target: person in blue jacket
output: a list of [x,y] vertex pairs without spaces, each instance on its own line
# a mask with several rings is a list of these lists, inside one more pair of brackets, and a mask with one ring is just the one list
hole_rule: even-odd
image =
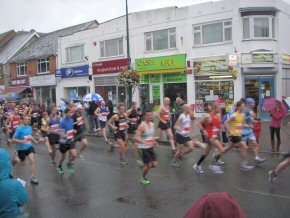
[[12,166],[10,160],[10,158],[6,150],[0,148],[0,218],[16,217],[20,215],[20,211],[19,208],[27,203],[28,199],[27,193],[25,189],[22,185],[18,180],[12,179],[10,175],[12,170]]

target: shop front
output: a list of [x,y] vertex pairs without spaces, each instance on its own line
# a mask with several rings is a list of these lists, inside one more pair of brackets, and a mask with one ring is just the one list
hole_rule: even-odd
[[32,77],[29,78],[31,88],[32,87],[33,88],[34,98],[37,102],[49,104],[53,102],[54,104],[56,101],[56,91],[55,89],[56,81],[54,73],[49,75],[43,75]]
[[57,101],[59,102],[61,98],[65,98],[71,101],[75,100],[76,99],[82,99],[83,96],[89,93],[90,93],[90,87],[91,79],[89,75],[89,66],[87,65],[81,65],[83,66],[78,66],[67,68],[60,68],[62,69],[56,71],[57,85],[58,91]]
[[6,95],[10,93],[15,93],[19,95],[20,99],[22,98],[31,97],[33,96],[32,90],[31,90],[28,77],[21,77],[23,78],[11,79],[10,83],[10,87],[6,88],[4,92],[0,95]]
[[113,104],[115,109],[117,109],[117,105],[120,103],[125,103],[126,98],[125,87],[121,86],[118,85],[117,80],[117,75],[118,73],[127,69],[128,61],[127,57],[124,59],[113,60],[98,62],[94,62],[92,63],[95,92],[99,94],[103,97],[105,101],[110,100],[111,100]]
[[175,107],[175,99],[178,97],[182,98],[185,101],[187,101],[187,85],[186,62],[186,58],[185,53],[181,55],[177,55],[137,59],[135,64],[136,70],[141,76],[141,84],[139,88],[139,95],[141,102],[149,103],[153,104],[155,110],[159,109],[159,105],[163,103],[163,97],[169,97],[171,101],[171,106]]
[[277,54],[273,53],[263,53],[259,52],[259,53],[242,54],[242,72],[244,84],[243,92],[245,98],[251,98],[255,99],[256,103],[255,111],[261,119],[265,120],[269,120],[270,116],[267,110],[263,106],[265,100],[267,99],[276,97],[275,82],[276,84],[276,74],[278,70],[278,58]]
[[232,107],[234,104],[234,82],[235,76],[234,72],[233,67],[228,64],[228,56],[214,56],[216,57],[194,58],[193,61],[194,74],[195,86],[195,113],[204,113],[209,112],[210,106],[215,100],[219,99],[221,103],[226,109],[227,111],[232,109]]

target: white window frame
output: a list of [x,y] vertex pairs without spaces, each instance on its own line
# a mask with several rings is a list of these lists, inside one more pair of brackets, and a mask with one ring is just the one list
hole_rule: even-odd
[[[118,57],[123,56],[124,54],[124,44],[123,37],[119,37],[117,38],[109,39],[101,41],[100,42],[100,58]],[[111,41],[112,41],[115,40],[117,41],[117,46],[118,52],[117,50],[118,55],[108,56],[107,57],[106,50],[106,42]],[[120,42],[121,40],[123,50],[121,53],[120,49]],[[102,46],[104,50],[104,55],[102,55]]]
[[[18,63],[16,64],[17,72],[17,77],[23,77],[27,76],[27,67],[26,62],[20,62],[22,63]],[[20,74],[20,68],[23,67],[24,67],[25,70],[23,71],[25,71],[23,75]]]
[[[193,46],[205,46],[219,44],[231,43],[232,42],[233,34],[232,23],[232,19],[228,19],[226,20],[222,20],[213,22],[205,23],[194,25],[192,26],[193,34]],[[219,42],[210,43],[204,44],[203,41],[202,30],[203,26],[213,24],[219,24],[217,23],[222,23],[223,25],[223,41]],[[225,30],[231,28],[231,39],[229,40],[225,40]],[[200,33],[200,44],[195,44],[195,33]],[[228,22],[230,22],[230,24],[225,24]]]
[[[248,16],[242,17],[242,25],[243,27],[244,19],[249,19],[249,29],[250,33],[249,34],[249,38],[244,38],[244,30],[243,28],[242,35],[242,39],[245,40],[274,40],[276,39],[277,31],[276,32],[277,26],[275,16],[267,15],[250,15],[252,16]],[[269,20],[269,37],[255,37],[254,34],[254,18],[268,18]],[[274,38],[273,35],[273,23],[274,25]]]
[[[84,44],[79,45],[72,46],[65,48],[66,63],[74,63],[83,62],[85,60],[84,49]],[[81,60],[72,61],[71,58],[71,51],[69,51],[73,48],[75,48],[78,47],[82,48]],[[70,56],[69,58],[68,56],[68,52]]]
[[[49,74],[50,72],[50,68],[49,70],[50,66],[50,63],[49,58],[44,58],[46,59],[38,59],[37,64],[37,74]],[[46,64],[46,70],[47,68],[46,72],[42,72],[40,71],[41,69],[41,64]]]
[[[145,45],[145,52],[153,52],[176,49],[177,45],[176,34],[176,28],[168,28],[170,29],[165,29],[149,32],[144,33],[144,35],[145,41],[144,39]],[[167,30],[168,32],[167,37],[168,37],[167,41],[168,39],[168,48],[164,49],[157,50],[156,48],[156,50],[154,49],[153,34],[160,31],[164,31]],[[170,46],[170,38],[171,36],[175,36],[175,46],[173,47]],[[151,50],[147,50],[147,46],[146,42],[147,40],[151,40]]]

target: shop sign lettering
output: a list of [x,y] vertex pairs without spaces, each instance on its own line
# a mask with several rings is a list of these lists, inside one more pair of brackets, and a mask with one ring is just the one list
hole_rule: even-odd
[[163,74],[163,81],[164,83],[171,82],[185,82],[187,81],[187,77],[186,74],[180,73],[174,73],[170,74]]
[[176,69],[182,69],[186,68],[186,55],[184,54],[180,55],[166,56],[160,57],[144,58],[140,59],[136,59],[136,70],[139,71],[152,71],[157,70]]
[[282,57],[282,63],[285,64],[290,64],[290,55],[283,54]]
[[228,74],[232,73],[232,68],[227,65],[227,61],[225,57],[223,58],[206,58],[194,60],[193,64],[194,68],[194,71],[195,75],[203,75],[222,74]]
[[150,75],[150,83],[160,83],[161,81],[161,75],[160,74],[156,74],[154,75]]
[[141,77],[140,83],[143,84],[149,84],[149,75],[140,75]]
[[274,54],[272,53],[253,53],[252,56],[252,62],[255,63],[274,63]]
[[28,78],[22,78],[20,79],[15,79],[11,80],[11,86],[15,86],[28,85]]

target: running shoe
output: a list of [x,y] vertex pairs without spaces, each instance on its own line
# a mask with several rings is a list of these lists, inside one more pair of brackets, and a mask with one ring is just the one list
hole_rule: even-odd
[[179,168],[180,166],[179,162],[176,160],[172,160],[171,165],[172,167],[176,167]]
[[64,170],[63,170],[62,166],[58,167],[57,166],[57,170],[59,174],[63,175],[64,174]]
[[249,163],[245,162],[242,162],[244,163],[240,163],[242,164],[240,165],[242,170],[251,170],[255,167],[247,164]]
[[224,163],[221,159],[217,160],[217,156],[218,154],[217,153],[213,153],[212,156],[212,157],[216,162],[215,161],[214,165],[224,165]]
[[74,173],[75,171],[74,167],[72,163],[67,163],[67,169],[69,173]]
[[269,182],[272,182],[276,181],[277,177],[277,176],[272,169],[270,172],[269,170],[268,176]]
[[85,160],[84,156],[80,154],[79,157],[80,160]]
[[51,161],[50,165],[52,166],[50,167],[56,167],[56,162],[55,161]]
[[178,160],[181,161],[183,160],[183,156],[182,155],[178,157]]
[[255,161],[256,165],[258,165],[266,161],[264,160],[266,159],[261,158],[257,158],[257,160],[255,157]]
[[201,166],[198,166],[196,163],[195,165],[194,163],[193,168],[196,172],[196,173],[201,174],[205,172],[203,171]]
[[139,180],[140,183],[144,185],[149,185],[150,184],[150,180],[149,180],[145,178],[142,178],[142,176]]
[[127,165],[129,163],[127,162],[123,159],[118,162],[122,165]]
[[30,181],[31,183],[32,184],[37,185],[38,183],[38,179],[36,177],[32,176]]
[[220,166],[214,165],[209,165],[209,167],[212,171],[213,173],[218,174],[223,174],[224,172],[221,168]]

